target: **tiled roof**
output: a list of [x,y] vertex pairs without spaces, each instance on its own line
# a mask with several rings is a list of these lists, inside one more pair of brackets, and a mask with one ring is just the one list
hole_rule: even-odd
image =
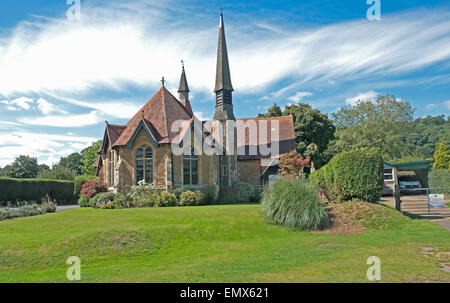
[[[250,140],[255,140],[257,146],[271,144],[272,146],[278,142],[279,146],[278,155],[270,155],[270,158],[278,158],[282,155],[296,149],[296,145],[293,116],[289,115],[290,116],[273,117],[257,118],[239,119],[237,120],[249,124],[248,121],[254,121],[257,127],[257,136],[251,136],[245,135],[245,142],[238,142],[238,150],[245,148],[245,155],[239,155],[238,160],[248,160],[266,158],[269,156],[261,155],[258,148],[258,155],[249,155],[250,147],[256,145]],[[267,135],[260,135],[260,125],[262,129],[267,129]],[[278,138],[272,138],[272,131],[278,133]],[[267,127],[264,126],[267,122]]]
[[169,143],[178,134],[171,131],[171,124],[177,120],[191,120],[192,114],[163,86],[138,112],[134,117],[130,119],[126,125],[126,127],[121,133],[118,139],[114,142],[114,146],[126,145],[133,137],[141,121],[143,120],[157,142],[158,143]]

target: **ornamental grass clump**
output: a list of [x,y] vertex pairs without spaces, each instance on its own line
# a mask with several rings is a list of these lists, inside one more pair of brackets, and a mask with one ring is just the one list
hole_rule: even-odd
[[299,179],[289,179],[281,178],[272,183],[263,193],[262,205],[261,210],[266,219],[275,224],[296,230],[319,230],[329,226],[330,222],[327,213],[319,202],[317,187]]

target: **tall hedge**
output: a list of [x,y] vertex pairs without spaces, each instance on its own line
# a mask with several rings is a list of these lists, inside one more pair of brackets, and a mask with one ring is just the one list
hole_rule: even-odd
[[339,202],[345,201],[353,199],[358,199],[369,202],[375,202],[379,200],[383,186],[383,175],[384,163],[381,155],[376,149],[362,149],[342,153],[337,155],[326,165],[312,174],[311,179],[321,188],[323,192],[330,201]]
[[55,180],[35,179],[24,179],[4,178],[0,178],[0,202],[5,202],[12,201],[10,202],[23,201],[39,201],[47,195],[52,199],[57,201],[59,203],[70,203],[76,201],[74,193],[74,182],[72,181]]

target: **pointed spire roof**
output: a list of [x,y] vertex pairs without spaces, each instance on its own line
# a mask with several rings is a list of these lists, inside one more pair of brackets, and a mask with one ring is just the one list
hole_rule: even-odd
[[182,60],[182,72],[181,76],[180,81],[178,92],[190,92],[187,81],[185,72],[184,63]]
[[233,91],[231,80],[227,49],[225,33],[223,18],[223,15],[221,11],[220,17],[219,36],[217,57],[216,76],[216,80],[214,92],[222,90],[226,90]]

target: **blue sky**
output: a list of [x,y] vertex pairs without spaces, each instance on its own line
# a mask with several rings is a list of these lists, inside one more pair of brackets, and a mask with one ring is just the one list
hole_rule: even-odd
[[[16,0],[0,2],[0,167],[12,162],[17,155],[26,154],[38,158],[40,163],[53,164],[61,157],[80,150],[103,136],[105,120],[114,124],[124,124],[159,88],[162,75],[168,80],[166,87],[176,94],[181,68],[180,59],[185,61],[193,109],[202,119],[211,119],[214,109],[214,80],[220,1],[175,1],[81,0],[80,20],[67,20],[66,13],[71,6],[64,0]],[[381,0],[381,21],[367,21],[366,13],[370,6],[364,0],[266,1],[223,1],[225,24],[234,92],[235,115],[240,118],[255,116],[276,102],[282,106],[297,102],[306,102],[324,112],[332,113],[342,106],[388,93],[411,103],[415,109],[415,116],[450,114],[450,5],[447,1]]]

